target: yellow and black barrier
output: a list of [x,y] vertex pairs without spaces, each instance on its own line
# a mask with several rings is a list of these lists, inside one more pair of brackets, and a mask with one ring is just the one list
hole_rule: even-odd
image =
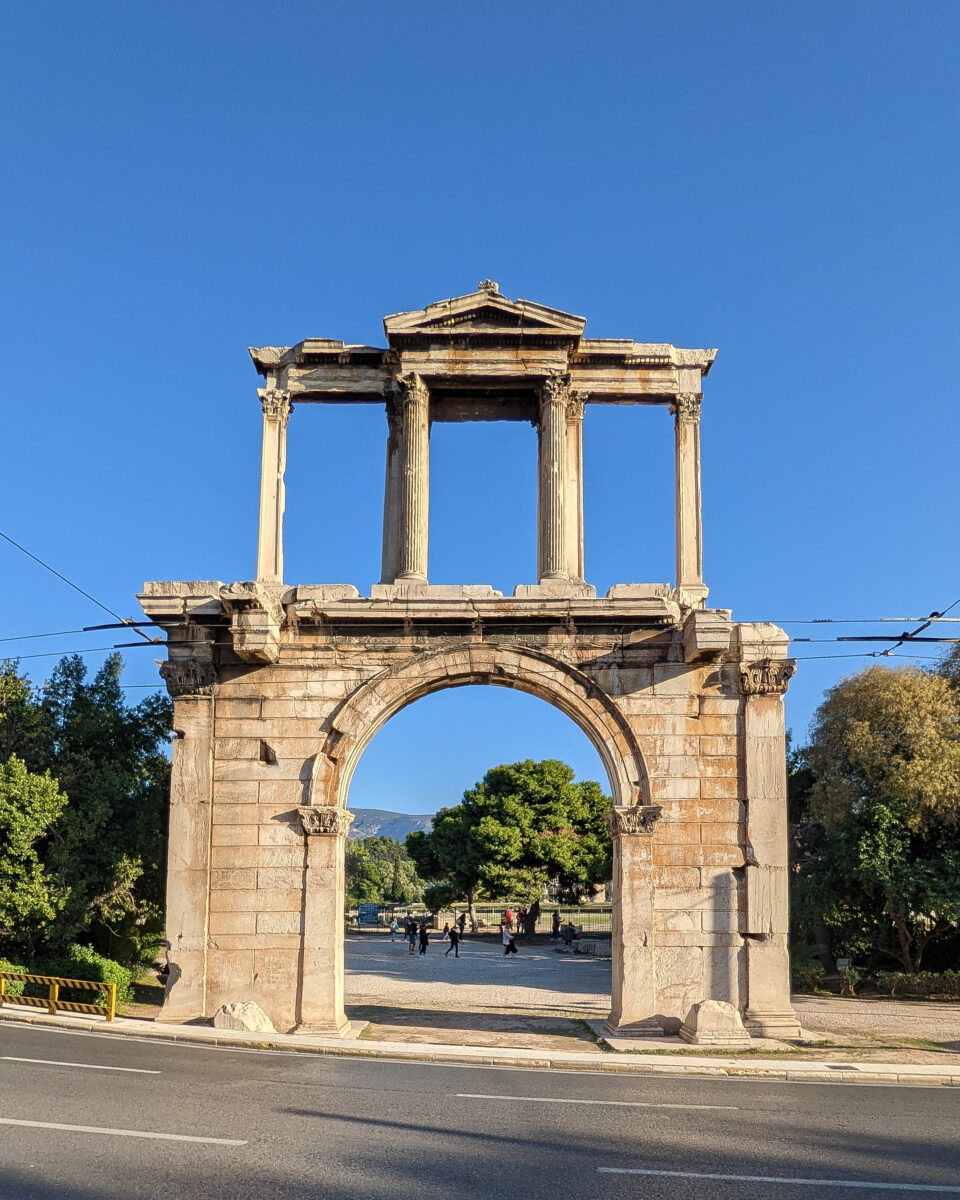
[[[0,1008],[6,1003],[42,1008],[46,1007],[51,1015],[60,1011],[77,1012],[105,1016],[107,1021],[113,1021],[116,1014],[116,984],[0,970]],[[59,999],[60,986],[74,989],[106,992],[106,1004],[90,1004]],[[26,995],[12,996],[5,991],[7,981],[46,985],[49,993],[46,998]]]

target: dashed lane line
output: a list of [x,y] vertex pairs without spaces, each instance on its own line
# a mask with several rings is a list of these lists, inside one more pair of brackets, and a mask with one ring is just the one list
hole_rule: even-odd
[[26,1120],[0,1117],[0,1125],[16,1126],[41,1129],[146,1139],[232,1146],[244,1146],[248,1144],[246,1140],[242,1140],[138,1130],[130,1130],[108,1127],[98,1127],[61,1123]]
[[2,1055],[0,1061],[69,1067],[95,1070],[156,1075],[163,1074],[160,1070],[145,1069],[82,1063],[71,1061],[49,1060],[7,1055]]
[[692,1179],[731,1182],[765,1183],[779,1185],[809,1186],[820,1188],[839,1188],[904,1192],[914,1192],[960,1194],[960,1186],[856,1180],[846,1180],[715,1173],[633,1168],[599,1167],[597,1173],[665,1178]]
[[483,1094],[455,1093],[450,1095],[459,1098],[515,1101],[527,1103],[543,1103],[630,1107],[653,1109],[711,1110],[739,1111],[739,1106],[724,1105],[671,1103],[627,1101],[578,1098]]

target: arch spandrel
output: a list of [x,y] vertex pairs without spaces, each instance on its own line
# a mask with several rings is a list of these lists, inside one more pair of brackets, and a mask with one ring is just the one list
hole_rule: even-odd
[[594,746],[606,770],[614,806],[636,806],[650,803],[649,779],[642,753],[631,728],[612,698],[585,674],[569,664],[533,649],[484,645],[426,655],[416,655],[384,671],[357,689],[332,717],[323,744],[315,759],[310,790],[310,804],[334,804],[345,809],[350,782],[358,761],[374,736],[395,713],[429,694],[448,688],[476,685],[500,686],[522,691],[547,702],[573,720]]

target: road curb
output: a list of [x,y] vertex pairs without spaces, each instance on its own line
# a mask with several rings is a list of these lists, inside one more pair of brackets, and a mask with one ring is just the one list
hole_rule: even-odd
[[310,1054],[327,1057],[372,1059],[466,1066],[482,1066],[656,1076],[686,1075],[703,1077],[758,1079],[791,1082],[894,1084],[920,1086],[960,1086],[960,1070],[945,1070],[940,1063],[926,1071],[907,1064],[857,1064],[786,1063],[684,1061],[660,1055],[642,1058],[642,1052],[579,1056],[569,1053],[524,1056],[505,1050],[478,1048],[477,1054],[435,1044],[385,1045],[381,1043],[299,1038],[295,1035],[253,1036],[186,1026],[160,1026],[149,1023],[121,1026],[70,1017],[52,1016],[0,1010],[0,1021],[119,1038],[132,1037],[220,1048]]

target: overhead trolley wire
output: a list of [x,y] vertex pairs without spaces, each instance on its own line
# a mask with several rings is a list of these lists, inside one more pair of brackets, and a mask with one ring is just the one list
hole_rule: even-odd
[[12,538],[0,530],[0,537],[29,557],[101,609],[113,617],[124,626],[134,626],[136,632],[149,643],[153,644],[151,639],[135,627],[134,623],[131,619],[123,617],[97,599],[84,589],[59,572],[49,564],[34,554]]

